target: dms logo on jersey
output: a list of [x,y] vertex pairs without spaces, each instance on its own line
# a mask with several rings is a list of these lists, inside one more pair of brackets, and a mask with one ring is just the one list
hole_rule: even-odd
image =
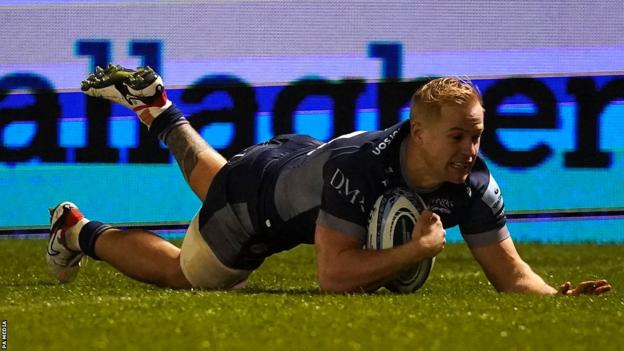
[[358,205],[361,211],[365,213],[365,206],[364,208],[365,199],[363,195],[360,190],[356,188],[351,184],[351,180],[345,176],[345,175],[338,167],[331,178],[330,183],[331,186],[338,191],[338,194],[345,196],[350,203],[354,205]]

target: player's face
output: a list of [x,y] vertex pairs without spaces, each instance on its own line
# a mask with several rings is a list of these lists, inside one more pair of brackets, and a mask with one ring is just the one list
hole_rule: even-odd
[[443,106],[439,117],[424,125],[421,134],[423,156],[428,168],[430,179],[443,182],[461,183],[465,182],[474,164],[479,149],[481,137],[484,127],[484,114],[482,106],[478,103],[465,106]]

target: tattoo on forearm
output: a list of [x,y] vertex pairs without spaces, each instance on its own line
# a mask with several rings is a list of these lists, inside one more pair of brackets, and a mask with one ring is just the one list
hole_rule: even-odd
[[166,143],[169,149],[174,156],[186,180],[189,180],[192,171],[198,163],[198,155],[209,147],[205,141],[188,125],[183,125],[171,131],[167,138]]

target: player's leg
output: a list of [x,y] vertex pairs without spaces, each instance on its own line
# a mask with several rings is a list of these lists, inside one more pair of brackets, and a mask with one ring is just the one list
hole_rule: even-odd
[[183,124],[170,131],[165,141],[168,148],[174,156],[187,182],[197,196],[203,201],[205,198],[213,179],[219,170],[225,165],[226,161],[222,156],[206,143],[202,137],[188,124]]
[[[85,246],[86,250],[91,251],[99,259],[106,261],[119,271],[133,279],[163,287],[178,289],[198,288],[215,289],[241,288],[251,272],[247,271],[228,268],[218,260],[212,250],[199,233],[198,214],[190,224],[185,235],[184,241],[181,249],[150,232],[142,230],[129,230],[107,229],[97,238],[97,244],[90,248]],[[81,235],[90,235],[86,232]]]
[[183,274],[193,287],[199,287],[215,289],[236,289],[244,287],[247,279],[252,271],[248,270],[230,268],[221,262],[200,232],[199,223],[199,214],[197,214],[191,222],[185,235],[180,254],[180,264]]
[[190,125],[179,110],[168,100],[161,77],[148,67],[135,70],[129,70],[117,65],[110,65],[105,69],[99,68],[85,80],[81,83],[81,89],[85,94],[106,99],[123,105],[135,111],[142,123],[148,127],[150,133],[165,143],[175,158],[187,182],[193,191],[200,199],[204,200],[213,178],[226,162],[224,158],[204,141],[204,140]]
[[62,282],[70,282],[77,276],[81,259],[85,254],[97,260],[103,260],[127,276],[139,281],[169,288],[184,289],[192,287],[214,289],[226,289],[240,287],[250,273],[249,271],[236,270],[226,267],[217,259],[199,233],[197,216],[191,223],[184,240],[182,250],[151,232],[139,229],[129,230],[120,230],[96,221],[87,220],[75,205],[67,201],[51,210],[51,234],[48,247],[47,260],[50,271]]
[[[188,235],[181,251],[171,244],[149,232],[137,230],[129,231],[116,230],[97,222],[90,222],[85,219],[62,221],[57,220],[65,211],[62,207],[52,215],[51,247],[56,246],[61,255],[53,256],[48,251],[48,262],[51,269],[61,281],[70,281],[77,275],[79,258],[83,253],[97,259],[103,259],[128,276],[142,281],[170,287],[183,288],[192,286],[208,288],[228,288],[245,279],[250,272],[228,269],[217,259],[203,239],[197,240],[200,234],[193,236]],[[150,69],[127,70],[119,66],[109,65],[106,70],[100,69],[83,82],[82,90],[89,95],[103,98],[123,104],[137,112],[141,121],[149,127],[149,132],[165,142],[175,157],[187,181],[195,193],[203,200],[214,177],[225,163],[223,158],[205,143],[167,98],[160,77]],[[208,250],[197,251],[202,241]],[[80,212],[71,203],[69,212]],[[184,267],[189,267],[184,272],[191,275],[189,280],[182,272]],[[194,244],[185,244],[194,237]]]
[[97,239],[97,245],[94,245],[94,253],[97,258],[106,262],[125,275],[139,281],[156,285],[162,287],[178,289],[186,289],[192,287],[181,271],[180,264],[180,249],[168,241],[163,239],[151,232],[139,229],[123,230],[112,228],[102,232]]
[[62,282],[69,282],[75,279],[80,267],[80,261],[85,254],[95,259],[102,259],[126,275],[140,281],[173,288],[187,288],[191,286],[181,273],[179,260],[181,250],[165,240],[150,232],[142,230],[120,230],[96,221],[90,221],[86,219],[75,205],[69,202],[65,202],[50,210],[51,220],[51,233],[48,246],[47,259],[49,270]]

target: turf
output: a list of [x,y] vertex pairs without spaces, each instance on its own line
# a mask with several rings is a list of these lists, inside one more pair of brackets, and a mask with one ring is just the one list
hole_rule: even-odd
[[491,287],[466,248],[460,244],[449,245],[439,257],[431,277],[422,290],[410,295],[395,295],[385,291],[364,295],[320,295],[315,278],[313,247],[304,246],[271,258],[252,276],[246,290],[237,292],[177,291],[156,288],[127,279],[101,262],[90,261],[73,284],[58,285],[47,274],[44,261],[45,241],[4,239],[0,243],[2,274],[0,285],[0,318],[6,321],[7,350],[263,350],[551,350],[619,350],[624,344],[624,296],[618,288],[624,283],[624,245],[518,245],[521,254],[549,283],[556,284],[566,281],[607,277],[615,289],[605,296],[549,297],[498,294]]

